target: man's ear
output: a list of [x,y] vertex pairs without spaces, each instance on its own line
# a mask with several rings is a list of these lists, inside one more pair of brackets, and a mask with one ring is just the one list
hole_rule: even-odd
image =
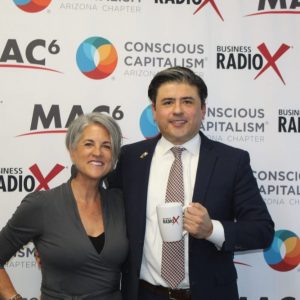
[[154,121],[156,122],[156,110],[155,105],[156,104],[152,103],[152,112]]
[[202,104],[201,106],[201,110],[202,120],[204,120],[206,115],[206,104]]

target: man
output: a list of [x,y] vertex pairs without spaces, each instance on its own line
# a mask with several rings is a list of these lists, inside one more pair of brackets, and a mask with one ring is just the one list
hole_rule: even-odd
[[[130,252],[124,273],[122,283],[125,300],[162,300],[166,299],[221,300],[238,300],[237,276],[233,261],[234,251],[257,249],[268,247],[272,241],[274,232],[274,225],[260,193],[250,165],[250,159],[247,152],[210,140],[199,131],[206,112],[207,88],[203,80],[189,69],[181,67],[174,67],[162,71],[155,75],[149,86],[148,95],[153,105],[153,114],[161,133],[158,137],[124,146],[115,172],[109,179],[110,186],[123,188]],[[189,204],[184,216],[184,228],[189,234],[184,237],[184,278],[174,287],[162,276],[163,243],[160,236],[156,213],[156,206],[165,202],[169,174],[174,158],[171,148],[175,147],[183,148],[182,153],[184,204]]]

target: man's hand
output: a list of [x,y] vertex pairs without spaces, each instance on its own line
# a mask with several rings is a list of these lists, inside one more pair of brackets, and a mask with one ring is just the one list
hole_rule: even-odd
[[183,226],[185,230],[194,237],[200,239],[204,239],[208,238],[211,234],[213,230],[213,225],[209,215],[205,207],[203,206],[199,203],[194,203],[194,202],[189,204],[189,206],[185,209],[184,216],[184,224]]

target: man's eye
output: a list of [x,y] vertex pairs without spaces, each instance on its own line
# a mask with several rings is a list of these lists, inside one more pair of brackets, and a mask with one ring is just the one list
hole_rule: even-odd
[[188,104],[189,105],[194,103],[194,99],[190,98],[184,98],[186,99],[182,99],[182,100],[184,104]]

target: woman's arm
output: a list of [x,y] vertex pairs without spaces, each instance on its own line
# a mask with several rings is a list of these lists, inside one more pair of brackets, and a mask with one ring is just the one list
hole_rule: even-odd
[[17,293],[4,267],[5,263],[24,245],[25,245],[34,238],[40,235],[42,230],[42,201],[38,198],[37,194],[31,194],[24,199],[8,222],[2,229],[0,232],[0,300],[12,300],[23,299]]
[[17,293],[5,269],[0,269],[0,298],[1,300],[18,299],[13,297],[17,295]]

